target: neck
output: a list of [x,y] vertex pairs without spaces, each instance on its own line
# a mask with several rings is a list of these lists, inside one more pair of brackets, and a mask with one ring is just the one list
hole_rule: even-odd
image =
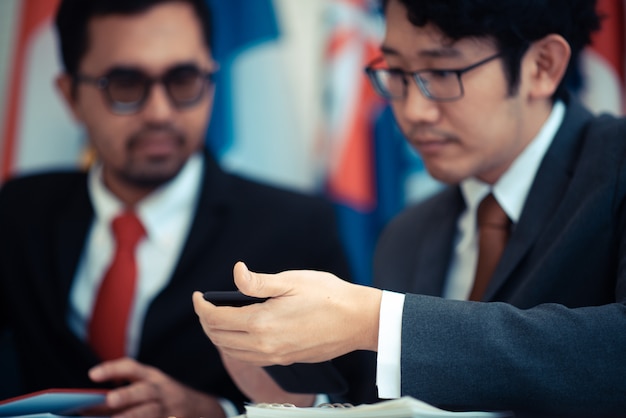
[[106,169],[103,172],[103,181],[106,188],[122,202],[128,207],[132,207],[137,205],[142,200],[156,189],[159,186],[155,184],[139,184],[111,175],[107,175]]

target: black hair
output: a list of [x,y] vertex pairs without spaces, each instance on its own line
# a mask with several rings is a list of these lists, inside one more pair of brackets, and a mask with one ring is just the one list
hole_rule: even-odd
[[138,14],[147,10],[156,5],[169,2],[182,2],[190,4],[193,8],[201,24],[205,44],[210,50],[211,46],[211,13],[206,0],[62,0],[58,9],[55,22],[60,44],[61,58],[65,72],[73,76],[77,74],[80,62],[87,51],[89,46],[88,27],[91,18],[115,14],[130,15]]
[[[413,25],[421,27],[430,23],[437,27],[445,37],[452,41],[468,37],[492,39],[502,54],[510,94],[514,94],[519,84],[521,59],[531,44],[550,34],[559,34],[569,43],[572,54],[566,75],[555,93],[555,97],[563,95],[567,78],[573,76],[573,65],[583,48],[590,43],[592,33],[600,28],[600,17],[596,10],[596,0],[395,0],[403,4],[407,10],[407,18]],[[391,0],[382,0],[383,12]]]

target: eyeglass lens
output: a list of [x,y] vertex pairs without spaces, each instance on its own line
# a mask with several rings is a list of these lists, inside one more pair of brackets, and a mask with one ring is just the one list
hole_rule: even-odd
[[176,107],[185,107],[195,104],[202,96],[205,90],[207,77],[201,70],[192,65],[181,65],[168,70],[160,79],[153,79],[140,70],[120,68],[111,70],[105,77],[107,81],[106,90],[112,105],[117,111],[126,112],[135,110],[142,105],[149,95],[152,84],[159,81],[163,83],[170,99]]
[[[423,92],[429,97],[439,99],[449,99],[458,97],[462,94],[460,82],[456,73],[447,71],[424,71],[414,75],[416,82]],[[411,76],[401,71],[397,71],[384,69],[373,69],[370,73],[381,95],[388,98],[404,98],[407,92],[408,85],[411,81]]]

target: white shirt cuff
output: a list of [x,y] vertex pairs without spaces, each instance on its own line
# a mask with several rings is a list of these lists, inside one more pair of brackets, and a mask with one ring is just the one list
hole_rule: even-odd
[[387,291],[383,291],[382,295],[379,320],[378,348],[377,363],[377,373],[376,380],[379,397],[385,399],[397,398],[401,396],[401,339],[402,317],[405,295],[400,293]]

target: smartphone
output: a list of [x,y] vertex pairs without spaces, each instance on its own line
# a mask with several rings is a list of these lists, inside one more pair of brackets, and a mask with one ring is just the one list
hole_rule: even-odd
[[229,306],[240,307],[249,305],[255,303],[261,303],[267,300],[269,298],[259,298],[246,295],[238,291],[209,291],[203,293],[204,299],[212,303],[217,306]]

